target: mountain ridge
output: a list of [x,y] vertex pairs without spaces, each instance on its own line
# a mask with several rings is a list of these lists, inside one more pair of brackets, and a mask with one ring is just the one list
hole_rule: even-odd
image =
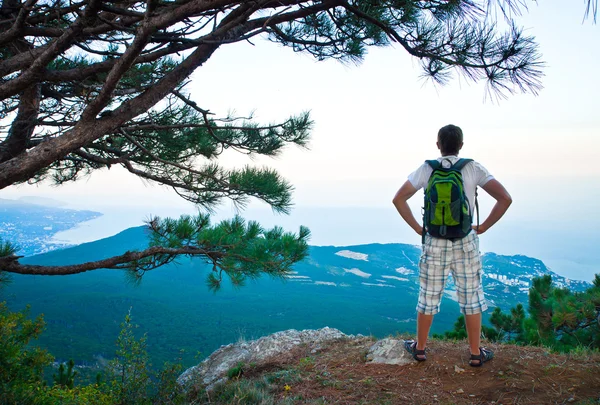
[[[324,326],[334,327],[346,333],[379,336],[414,330],[418,285],[418,264],[420,249],[414,245],[373,243],[366,245],[340,246],[310,246],[310,258],[294,266],[294,271],[282,280],[265,277],[248,281],[245,287],[237,289],[227,283],[215,295],[206,288],[206,278],[212,269],[201,259],[181,258],[178,264],[171,264],[147,273],[139,286],[128,284],[121,271],[98,270],[76,275],[59,277],[14,275],[12,283],[0,291],[11,309],[20,309],[31,303],[31,315],[44,313],[47,324],[47,330],[39,342],[59,359],[75,359],[78,364],[94,364],[113,355],[113,343],[118,334],[120,322],[131,309],[133,319],[148,336],[149,350],[156,364],[179,357],[181,348],[186,350],[183,360],[184,365],[193,365],[195,352],[210,353],[220,346],[242,338],[255,338],[286,329],[317,329]],[[526,284],[535,276],[550,272],[540,260],[521,255],[511,256],[484,254],[484,286],[492,307],[497,305],[505,310],[514,305],[527,302]],[[142,226],[127,229],[111,237],[22,259],[24,263],[53,265],[95,260],[147,246],[147,228]],[[459,313],[450,282],[442,303],[442,314],[436,318],[433,333],[451,329]],[[585,289],[587,283],[570,281],[553,274],[556,280],[576,289]]]

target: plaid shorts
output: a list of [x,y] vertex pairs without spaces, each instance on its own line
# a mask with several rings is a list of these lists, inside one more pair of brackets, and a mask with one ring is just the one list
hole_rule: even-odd
[[482,275],[482,266],[479,248],[479,240],[477,235],[474,231],[465,237],[454,241],[426,236],[419,265],[420,271],[420,290],[417,311],[424,314],[433,315],[439,312],[441,299],[449,273],[451,272],[454,279],[460,311],[464,314],[469,315],[480,313],[486,310],[487,306],[484,296],[481,279]]

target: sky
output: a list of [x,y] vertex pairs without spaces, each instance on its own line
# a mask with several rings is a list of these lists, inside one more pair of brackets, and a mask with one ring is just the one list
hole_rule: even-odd
[[[403,224],[390,201],[407,176],[425,160],[436,157],[435,137],[439,128],[451,123],[463,128],[465,145],[460,155],[478,160],[509,190],[515,202],[501,222],[482,238],[482,250],[508,254],[525,254],[540,257],[554,269],[573,278],[590,279],[596,268],[595,248],[599,238],[600,165],[595,163],[600,144],[600,117],[596,95],[600,94],[600,81],[598,77],[600,28],[589,20],[583,21],[584,1],[567,7],[564,2],[547,1],[529,5],[529,11],[515,20],[537,39],[545,63],[542,91],[537,95],[516,93],[501,101],[486,99],[484,83],[471,83],[458,76],[442,88],[422,79],[420,64],[399,46],[371,49],[360,65],[344,64],[333,60],[318,62],[312,57],[266,41],[227,45],[218,50],[205,65],[195,72],[188,90],[200,106],[222,116],[233,110],[243,116],[253,112],[258,122],[269,123],[285,120],[289,116],[309,109],[315,124],[309,149],[288,148],[279,157],[247,159],[231,152],[219,160],[229,168],[248,164],[273,167],[295,186],[295,208],[289,217],[275,215],[261,202],[252,202],[243,215],[269,226],[280,224],[295,230],[300,223],[311,227],[313,245],[342,245],[397,242],[419,244],[419,237]],[[96,223],[59,237],[80,241],[110,234],[142,222],[151,215],[175,215],[194,212],[195,208],[178,197],[172,190],[140,181],[122,170],[114,168],[95,173],[89,178],[57,188],[48,185],[11,187],[0,191],[0,197],[41,196],[68,201],[71,207],[94,209],[106,213],[102,227]],[[216,217],[228,217],[236,213],[230,203],[224,203]],[[481,200],[483,217],[491,209],[492,201],[484,196]],[[415,213],[420,212],[422,193],[410,200]]]

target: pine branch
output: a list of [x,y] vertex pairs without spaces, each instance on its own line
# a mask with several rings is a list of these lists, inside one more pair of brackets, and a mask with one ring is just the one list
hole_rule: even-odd
[[159,255],[188,255],[193,256],[200,255],[217,258],[222,257],[222,253],[212,252],[197,248],[189,247],[177,249],[172,249],[155,246],[139,252],[127,252],[121,255],[101,260],[74,265],[56,266],[25,265],[18,263],[20,256],[16,256],[0,257],[0,271],[5,271],[10,273],[36,275],[66,275],[77,274],[92,270],[101,269],[116,269],[121,270],[131,268],[132,263]]
[[213,275],[209,278],[217,289],[224,275],[231,276],[239,282],[247,278],[256,278],[263,274],[278,277],[286,275],[294,264],[304,259],[308,254],[308,239],[310,234],[306,228],[301,227],[298,234],[286,233],[280,227],[265,231],[255,222],[246,223],[239,217],[211,226],[209,216],[201,214],[195,217],[183,216],[177,220],[154,218],[148,222],[150,232],[150,247],[141,251],[129,251],[121,255],[99,260],[75,265],[53,266],[27,265],[19,263],[20,255],[16,257],[14,247],[8,245],[4,249],[0,243],[0,270],[9,273],[39,275],[69,275],[99,269],[128,270],[131,277],[139,280],[147,272],[171,262],[181,256],[200,257],[213,265]]
[[40,74],[51,61],[57,56],[67,50],[74,41],[79,33],[88,25],[92,23],[102,1],[98,0],[90,0],[81,17],[76,20],[60,37],[50,43],[48,47],[35,59],[31,66],[16,78],[10,81],[0,85],[0,99],[4,99],[19,93],[29,86],[31,82],[35,82]]
[[591,15],[592,16],[594,25],[597,21],[598,7],[598,1],[596,0],[587,0],[586,11],[585,9],[584,20],[589,19]]
[[36,3],[37,0],[27,0],[21,7],[15,20],[11,27],[6,31],[0,34],[0,47],[10,42],[19,36],[23,31],[25,26],[25,22],[27,18],[32,10],[32,6]]

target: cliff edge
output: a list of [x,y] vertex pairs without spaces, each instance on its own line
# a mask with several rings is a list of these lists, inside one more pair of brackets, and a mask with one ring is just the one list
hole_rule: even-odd
[[[370,337],[346,335],[328,327],[325,331],[287,331],[265,337],[259,346],[252,346],[255,341],[226,346],[219,350],[233,353],[236,345],[244,345],[246,352],[253,351],[247,347],[259,347],[269,340],[270,354],[260,359],[247,357],[248,362],[238,358],[229,364],[228,369],[221,367],[219,377],[211,379],[209,390],[198,372],[198,367],[183,374],[188,389],[200,400],[215,404],[245,403],[268,404],[498,404],[600,404],[600,353],[584,352],[568,354],[551,353],[543,348],[502,344],[487,344],[495,353],[495,358],[478,369],[468,366],[469,355],[466,342],[431,341],[427,351],[428,361],[416,362],[400,350],[402,338],[390,338],[377,341]],[[295,341],[293,345],[281,344],[282,351],[272,352],[274,335],[276,340],[286,335],[282,342]],[[216,368],[214,356],[204,361]]]

